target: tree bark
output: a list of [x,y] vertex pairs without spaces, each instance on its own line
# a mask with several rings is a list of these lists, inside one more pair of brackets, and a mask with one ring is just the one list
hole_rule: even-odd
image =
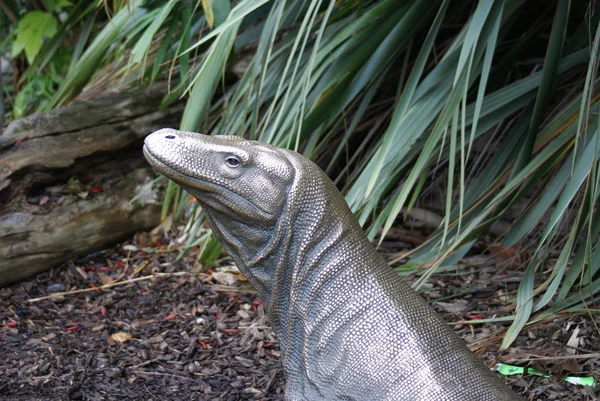
[[108,247],[138,231],[151,229],[159,223],[160,203],[152,191],[150,183],[154,175],[143,159],[141,145],[144,136],[160,128],[177,126],[183,106],[177,105],[158,112],[160,103],[167,89],[163,83],[137,92],[112,94],[92,101],[81,102],[59,109],[33,115],[11,123],[0,137],[0,287],[63,263],[68,259]]

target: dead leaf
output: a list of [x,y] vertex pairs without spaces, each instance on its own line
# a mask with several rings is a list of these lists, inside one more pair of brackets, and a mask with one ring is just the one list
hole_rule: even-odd
[[566,345],[567,345],[566,352],[572,355],[575,355],[576,351],[576,349],[579,345],[579,340],[578,336],[580,331],[579,327],[576,327],[573,331],[573,332],[568,341]]
[[438,306],[448,313],[462,313],[467,311],[470,309],[470,305],[468,301],[462,300],[453,303],[439,302],[434,302],[434,304]]
[[427,209],[415,208],[408,210],[403,207],[402,211],[405,215],[407,219],[412,219],[411,223],[411,227],[415,228],[426,227],[430,229],[436,229],[443,223],[443,217]]
[[226,285],[230,286],[234,284],[238,281],[238,276],[231,273],[223,272],[216,272],[212,274],[213,279],[217,281],[218,283],[222,285]]
[[151,231],[151,235],[155,235],[161,232],[168,233],[171,229],[173,225],[173,214],[171,214],[167,216],[167,218]]
[[105,274],[99,273],[99,276],[101,281],[103,285],[111,284],[115,282],[116,281],[109,276]]
[[132,338],[132,334],[125,332],[119,332],[112,334],[107,340],[109,344],[120,343],[124,343],[128,341]]
[[494,259],[496,266],[500,268],[517,268],[521,266],[526,263],[529,258],[527,252],[523,250],[516,246],[507,247],[499,246],[489,246],[488,250],[490,254]]
[[83,268],[79,266],[75,266],[76,270],[84,280],[86,280],[88,279],[88,275]]
[[[408,230],[398,227],[391,227],[385,236],[386,240],[397,240],[409,243],[418,246],[425,242],[426,238],[418,232],[413,230]],[[381,234],[381,232],[378,233]]]

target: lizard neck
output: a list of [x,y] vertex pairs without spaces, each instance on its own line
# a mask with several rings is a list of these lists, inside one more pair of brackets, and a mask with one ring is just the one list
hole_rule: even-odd
[[[286,199],[278,219],[273,225],[252,226],[243,221],[234,220],[211,208],[206,209],[209,222],[242,272],[256,289],[263,300],[272,325],[281,342],[282,355],[289,359],[296,350],[290,344],[304,338],[315,315],[315,300],[335,291],[331,283],[335,280],[335,285],[351,285],[343,282],[342,274],[347,273],[357,276],[370,271],[369,267],[357,263],[358,255],[372,255],[372,260],[378,260],[378,256],[364,235],[342,196],[330,179],[310,161],[291,156],[289,160],[294,170],[294,178],[288,188],[283,192]],[[339,292],[340,297],[352,294],[351,290]]]
[[[270,319],[281,342],[282,354],[286,359],[296,358],[293,354],[299,351],[292,343],[297,343],[311,332],[311,326],[317,315],[315,299],[323,299],[323,295],[336,293],[335,288],[352,284],[343,282],[344,273],[358,276],[370,274],[372,266],[368,266],[358,263],[358,255],[372,255],[374,261],[381,259],[364,235],[341,194],[328,177],[309,162],[311,166],[296,166],[295,170],[304,175],[295,178],[294,183],[288,192],[288,206],[278,225],[284,234],[280,237],[280,245],[267,261],[274,264],[267,269],[274,272],[269,297],[265,300]],[[339,292],[336,296],[341,297],[353,294],[352,290]]]

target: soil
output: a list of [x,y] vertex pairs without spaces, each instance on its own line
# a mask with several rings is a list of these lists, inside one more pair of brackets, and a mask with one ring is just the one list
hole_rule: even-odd
[[[202,272],[197,262],[197,250],[192,250],[177,261],[178,250],[167,250],[165,239],[141,233],[126,244],[78,259],[0,291],[0,400],[164,400],[173,399],[206,400],[283,400],[284,380],[281,370],[278,342],[268,323],[263,306],[257,295],[226,257],[220,260],[218,269]],[[528,400],[600,400],[600,389],[569,384],[561,380],[566,374],[597,377],[600,370],[600,317],[588,314],[569,314],[537,325],[522,332],[508,353],[500,355],[499,344],[507,328],[499,324],[469,324],[471,320],[506,315],[504,298],[518,287],[521,272],[509,268],[498,274],[498,265],[504,262],[496,258],[465,258],[463,270],[432,276],[421,292],[435,307],[488,366],[493,366],[497,359],[555,374],[550,379],[531,375],[503,377],[505,381]],[[397,256],[397,243],[385,243],[382,251],[392,258]]]

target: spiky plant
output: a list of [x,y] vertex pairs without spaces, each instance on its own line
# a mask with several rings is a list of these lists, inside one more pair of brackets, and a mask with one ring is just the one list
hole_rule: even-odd
[[[598,2],[495,0],[466,1],[428,0],[337,1],[310,0],[290,1],[243,0],[230,5],[229,1],[129,1],[103,4],[111,10],[111,18],[96,32],[93,23],[101,12],[76,3],[56,34],[23,75],[24,82],[43,69],[77,23],[82,34],[76,42],[71,66],[45,107],[57,107],[101,80],[103,68],[109,68],[121,83],[146,84],[160,78],[171,79],[173,90],[165,99],[165,106],[182,95],[187,99],[181,130],[234,134],[292,148],[318,161],[343,188],[348,202],[371,238],[383,238],[397,219],[443,187],[442,223],[398,270],[416,269],[421,276],[418,286],[439,269],[455,267],[483,234],[502,218],[510,216],[510,227],[494,236],[495,246],[527,248],[530,252],[515,302],[515,315],[500,319],[513,321],[502,345],[508,346],[527,322],[535,322],[562,311],[582,310],[597,312],[600,262],[598,200],[600,135],[598,131],[598,50],[600,35]],[[202,243],[205,254],[215,255],[214,242],[206,232],[198,236],[202,215],[195,213],[186,226],[187,246]],[[176,216],[181,216],[190,199],[170,183],[164,210],[174,203]],[[75,17],[75,8],[82,7],[84,17]],[[551,269],[545,276],[539,275],[542,267]]]

